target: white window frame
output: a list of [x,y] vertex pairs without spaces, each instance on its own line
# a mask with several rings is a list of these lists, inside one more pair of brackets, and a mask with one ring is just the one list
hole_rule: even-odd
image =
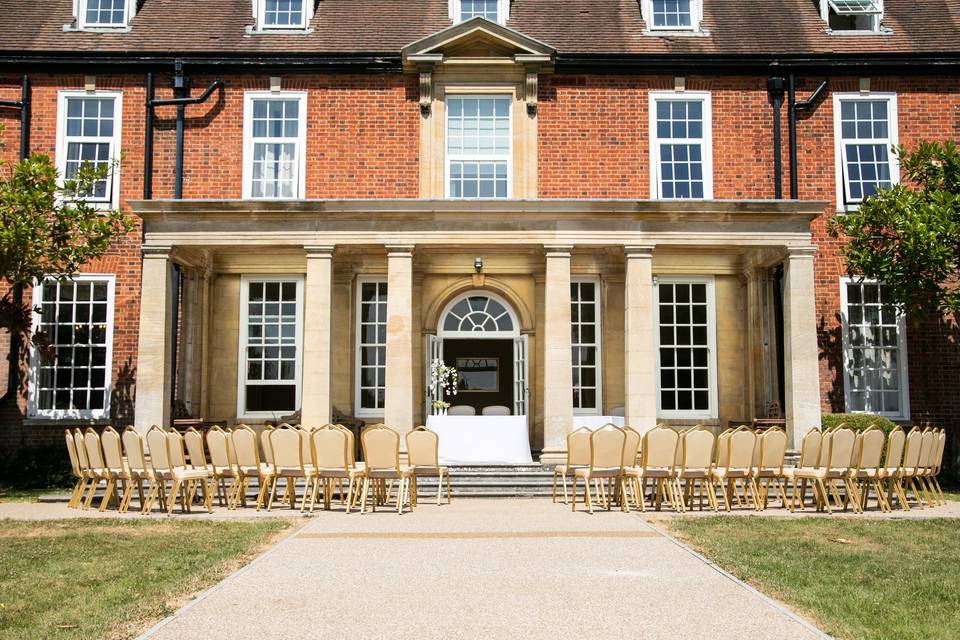
[[253,0],[253,9],[252,13],[255,23],[252,31],[261,32],[307,32],[314,15],[314,8],[316,0],[303,0],[302,22],[298,25],[268,25],[265,23],[266,7],[266,0]]
[[[510,10],[510,4],[511,0],[498,0],[497,15],[497,23],[504,25],[509,18]],[[448,6],[450,20],[455,24],[462,22],[460,18],[461,14],[461,0],[449,0]]]
[[130,21],[136,15],[138,2],[137,0],[125,0],[124,12],[125,14],[123,24],[117,24],[89,23],[86,20],[87,11],[89,0],[73,0],[74,10],[77,25],[80,30],[105,30],[112,31],[128,29]]
[[[246,356],[248,333],[248,307],[250,283],[295,282],[297,289],[297,317],[295,346],[296,350],[295,371],[295,407],[284,415],[298,411],[302,408],[302,374],[303,352],[304,310],[305,276],[298,274],[242,274],[239,301],[239,329],[237,375],[237,420],[276,419],[280,417],[276,411],[246,412],[246,391],[248,370]],[[249,384],[257,385],[258,381],[253,381]]]
[[713,170],[712,97],[711,92],[650,91],[649,96],[649,129],[648,133],[650,140],[649,160],[650,172],[650,195],[652,199],[663,200],[702,200],[695,198],[663,198],[662,193],[660,151],[661,141],[657,135],[657,103],[661,101],[701,101],[703,120],[702,129],[703,139],[668,139],[665,144],[691,144],[697,142],[702,143],[703,181],[703,200],[713,200]]
[[603,409],[603,361],[602,354],[603,348],[602,299],[601,280],[599,276],[573,276],[570,283],[586,283],[593,284],[595,293],[594,301],[595,321],[594,319],[595,333],[596,363],[594,368],[596,369],[596,406],[591,409],[586,409],[574,407],[574,415],[602,415]]
[[[41,354],[35,345],[30,346],[30,366],[28,374],[28,392],[27,396],[28,413],[30,417],[56,420],[67,419],[100,420],[109,418],[111,394],[113,387],[112,356],[114,338],[115,286],[116,276],[111,274],[83,273],[74,275],[71,280],[75,282],[107,282],[107,290],[105,378],[105,390],[104,407],[99,410],[70,411],[66,410],[41,410],[38,406],[38,378]],[[44,282],[37,282],[33,288],[33,305],[35,309],[42,308]],[[32,332],[38,331],[41,325],[42,313],[34,312],[32,320]]]
[[900,412],[866,411],[853,411],[849,409],[851,405],[851,373],[848,364],[848,356],[850,352],[849,335],[850,331],[848,305],[847,284],[880,284],[876,280],[852,278],[848,276],[841,276],[840,281],[840,298],[841,316],[843,373],[845,410],[852,413],[867,413],[883,416],[893,420],[910,420],[909,372],[906,319],[905,314],[898,312],[898,323],[897,327],[900,370]]
[[[445,105],[443,123],[444,179],[444,197],[448,199],[469,201],[474,200],[510,200],[513,196],[513,181],[515,144],[514,137],[514,95],[510,93],[491,92],[479,94],[465,93],[447,93],[445,99],[446,103],[453,99],[507,99],[509,103],[508,109],[509,117],[509,123],[508,138],[510,142],[510,148],[506,158],[494,155],[488,156],[455,156],[450,154],[448,137],[449,129],[449,113],[448,104]],[[507,165],[507,192],[505,198],[483,198],[479,197],[473,198],[451,196],[450,173],[451,162],[502,162],[505,158]]]
[[[121,157],[121,138],[123,93],[118,91],[59,90],[58,95],[56,144],[55,149],[56,167],[61,179],[65,179],[67,159],[68,140],[91,141],[99,141],[110,140],[110,161],[114,162]],[[67,103],[70,98],[114,99],[114,125],[112,138],[86,138],[82,136],[67,137]],[[107,199],[80,198],[92,207],[103,209],[115,208],[119,206],[121,173],[119,163],[110,168],[110,186]]]
[[[717,324],[715,297],[715,278],[711,276],[695,276],[669,277],[655,276],[654,281],[654,299],[653,310],[657,414],[658,418],[688,420],[706,420],[717,419],[719,415],[718,398],[718,372],[716,340]],[[660,323],[659,315],[660,307],[659,284],[706,284],[707,317],[708,381],[710,388],[709,400],[710,404],[710,411],[682,410],[662,410],[661,394]]]
[[[833,94],[834,126],[835,158],[836,210],[840,212],[857,210],[861,201],[854,201],[848,198],[849,189],[847,175],[846,151],[842,134],[841,106],[843,102],[876,101],[886,100],[888,104],[888,161],[890,165],[891,184],[895,185],[900,183],[900,171],[899,160],[892,151],[892,147],[899,144],[899,126],[897,94],[892,92],[877,93],[873,92],[842,92]],[[879,138],[872,143],[879,144]],[[859,141],[868,144],[872,141]]]
[[[388,280],[386,275],[366,275],[358,277],[355,296],[355,328],[354,371],[354,415],[359,418],[383,418],[385,409],[363,408],[361,403],[362,389],[362,368],[361,364],[362,360],[361,351],[363,347],[362,336],[362,290],[363,284],[387,284]],[[390,293],[388,287],[387,294],[389,300]]]
[[283,200],[287,198],[266,197],[254,198],[252,194],[253,156],[254,143],[253,132],[253,105],[256,100],[299,100],[298,118],[299,122],[296,143],[297,177],[295,183],[296,192],[293,199],[301,199],[305,198],[307,121],[306,115],[307,105],[307,92],[299,91],[247,91],[244,95],[242,194],[243,199],[268,200]]
[[854,15],[862,15],[870,17],[872,24],[872,28],[867,29],[845,30],[834,30],[829,28],[829,21],[831,9],[830,0],[820,0],[820,12],[821,18],[828,26],[827,32],[831,34],[876,34],[884,32],[883,24],[883,20],[885,13],[883,0],[874,0],[878,6],[880,14],[851,14]]
[[676,27],[670,26],[654,26],[654,19],[653,0],[642,0],[641,8],[642,10],[642,16],[648,31],[655,32],[696,32],[700,30],[703,19],[703,0],[691,0],[691,25],[686,27],[680,26]]

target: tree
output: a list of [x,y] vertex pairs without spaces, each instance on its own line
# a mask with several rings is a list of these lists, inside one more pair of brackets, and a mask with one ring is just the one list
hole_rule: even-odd
[[[0,163],[0,274],[7,285],[0,301],[0,326],[11,335],[11,390],[16,388],[19,369],[29,343],[34,309],[22,301],[22,290],[47,277],[67,279],[76,274],[85,263],[103,255],[115,238],[130,231],[134,222],[118,211],[102,211],[87,202],[88,196],[103,187],[103,183],[116,164],[96,166],[84,162],[73,179],[62,181],[49,155],[36,154],[15,164]],[[38,344],[42,342],[42,336],[34,336]]]
[[908,317],[917,318],[932,312],[948,314],[960,311],[960,168],[960,153],[954,143],[922,142],[911,152],[901,146],[893,149],[900,161],[904,182],[866,198],[857,211],[831,218],[829,230],[834,237],[847,240],[843,250],[849,275],[884,282],[892,300],[902,306]]

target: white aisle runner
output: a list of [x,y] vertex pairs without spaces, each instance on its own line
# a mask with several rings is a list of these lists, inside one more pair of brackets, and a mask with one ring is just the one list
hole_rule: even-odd
[[439,463],[444,464],[528,464],[533,462],[530,450],[526,416],[429,416],[427,420],[427,428],[437,433],[439,438]]

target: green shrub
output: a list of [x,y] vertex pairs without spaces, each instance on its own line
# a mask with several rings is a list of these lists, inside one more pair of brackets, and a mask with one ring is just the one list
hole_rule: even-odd
[[32,489],[43,489],[59,487],[69,487],[72,483],[72,474],[69,460],[65,446],[47,446],[22,449],[15,454],[0,461],[0,484],[10,488],[27,490]]
[[822,416],[822,428],[825,429],[838,427],[841,424],[855,431],[863,431],[872,425],[876,425],[879,428],[887,435],[899,425],[884,417],[871,414],[826,414]]

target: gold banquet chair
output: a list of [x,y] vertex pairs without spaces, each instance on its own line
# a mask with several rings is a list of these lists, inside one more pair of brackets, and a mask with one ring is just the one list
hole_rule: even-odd
[[145,513],[145,507],[144,480],[148,482],[147,489],[148,493],[156,482],[152,470],[147,466],[142,437],[132,426],[128,426],[124,431],[121,437],[124,451],[126,455],[126,466],[130,477],[121,500],[120,512],[124,514],[128,510],[135,485],[138,493],[141,513]]
[[679,445],[679,434],[669,427],[660,425],[644,434],[640,455],[640,468],[630,469],[625,472],[633,480],[635,495],[639,496],[640,509],[645,511],[646,480],[653,480],[653,492],[651,499],[655,508],[659,510],[665,497],[678,512],[682,508],[678,501],[680,497],[679,485],[675,477],[676,467],[676,452]]
[[213,477],[220,506],[224,506],[225,501],[228,509],[232,509],[236,507],[233,500],[236,492],[236,487],[239,477],[234,465],[235,460],[231,450],[229,434],[217,425],[206,431],[206,442],[210,457],[209,464]]
[[[212,490],[211,485],[213,476],[211,470],[205,466],[205,456],[202,464],[187,463],[185,453],[185,438],[177,431],[173,430],[166,433],[168,462],[173,483],[170,495],[173,500],[181,489],[184,511],[189,512],[199,484],[203,497],[203,505],[212,514]],[[168,513],[172,513],[173,501],[167,504]]]
[[917,507],[923,508],[923,501],[916,483],[916,476],[917,468],[924,453],[923,444],[923,431],[916,426],[911,429],[906,438],[903,460],[899,472],[898,477],[904,489],[905,496],[907,489],[912,489]]
[[[111,426],[107,426],[100,435],[101,447],[103,453],[107,478],[107,483],[99,511],[104,511],[108,503],[112,498],[121,495],[117,490],[119,485],[125,495],[129,486],[132,486],[133,477],[128,470],[123,457],[121,436]],[[118,498],[118,510],[122,511],[123,501]]]
[[361,514],[366,512],[367,495],[371,488],[375,489],[371,507],[375,512],[378,498],[376,494],[386,495],[382,485],[388,480],[399,480],[397,495],[397,512],[402,515],[404,504],[409,501],[411,511],[415,504],[415,500],[411,494],[411,483],[413,483],[415,492],[415,477],[409,465],[401,467],[399,455],[399,433],[383,425],[373,425],[368,427],[361,433],[361,444],[364,454],[363,481],[361,499]]
[[307,494],[315,475],[315,471],[309,455],[305,460],[303,456],[304,450],[303,439],[307,438],[307,449],[309,453],[309,437],[304,435],[304,430],[284,425],[270,432],[269,438],[274,460],[274,474],[272,478],[270,496],[267,506],[267,511],[271,510],[276,494],[277,485],[280,478],[284,478],[286,483],[286,490],[285,495],[289,502],[291,509],[295,509],[297,500],[296,487],[297,480],[302,478],[305,483],[304,498],[300,508],[302,513],[306,507]]
[[[92,427],[88,427],[82,438],[92,480],[89,486],[87,498],[84,504],[84,510],[89,509],[93,501],[95,492],[102,480],[109,486],[110,475],[104,460],[101,443],[99,435]],[[105,508],[107,495],[105,492],[104,498],[101,502],[101,511]]]
[[784,430],[777,428],[770,428],[758,436],[759,450],[757,461],[751,472],[753,486],[760,492],[755,496],[757,510],[762,510],[767,508],[771,483],[773,484],[784,508],[788,508],[784,470],[784,465],[788,440],[788,436]]
[[272,448],[269,452],[268,462],[262,462],[260,458],[257,433],[249,426],[241,424],[232,430],[230,434],[238,479],[233,501],[234,506],[240,503],[245,504],[246,492],[251,479],[256,478],[258,483],[258,492],[255,510],[259,511],[264,505],[275,472],[273,462]]
[[942,469],[945,452],[946,432],[942,428],[938,430],[938,435],[936,443],[937,447],[933,459],[933,464],[930,468],[927,477],[932,489],[937,496],[940,504],[946,504],[946,500],[938,479]]
[[935,506],[939,504],[939,496],[929,482],[929,477],[935,466],[935,459],[937,455],[939,446],[939,435],[937,431],[930,426],[923,432],[923,453],[916,470],[915,477],[922,490],[924,496],[929,506]]
[[677,472],[677,480],[683,483],[683,499],[692,511],[694,491],[699,487],[699,509],[703,511],[703,497],[707,496],[709,505],[714,511],[718,510],[712,473],[713,467],[713,451],[715,444],[715,438],[712,432],[704,429],[695,429],[685,433],[680,442],[680,447],[682,451],[680,467]]
[[[808,479],[797,479],[796,474],[797,469],[818,467],[819,463],[823,434],[819,428],[813,427],[802,438],[800,450],[800,456],[797,466],[783,469],[784,478],[791,483],[791,501],[789,507],[791,511],[795,511],[798,498],[801,510],[805,508],[806,494]],[[798,487],[798,480],[801,485]]]
[[347,479],[349,483],[346,498],[346,512],[349,513],[352,505],[354,493],[362,479],[362,472],[353,467],[348,449],[350,442],[344,430],[333,425],[327,425],[311,432],[309,438],[311,450],[311,458],[314,469],[313,484],[310,494],[310,512],[313,512],[318,492],[322,482],[323,488],[324,509],[330,510],[333,490],[336,481]]
[[561,479],[563,491],[563,503],[568,505],[567,476],[572,477],[576,469],[590,466],[590,438],[593,432],[586,427],[580,427],[567,435],[567,464],[554,466],[552,493],[552,500],[556,504],[557,494],[557,478]]
[[[735,483],[739,480],[743,480],[746,485],[745,491],[748,495],[752,488],[755,502],[757,491],[755,482],[752,476],[753,464],[756,446],[756,434],[751,430],[745,427],[740,427],[731,432],[725,440],[727,451],[723,457],[725,465],[715,467],[712,472],[713,479],[720,488],[726,510],[731,511],[730,498],[731,489],[736,493]],[[749,500],[751,496],[747,495],[745,499]]]
[[81,465],[76,443],[72,432],[69,429],[65,431],[65,439],[72,471],[75,481],[68,504],[68,508],[77,508],[79,500],[84,492],[88,478]]
[[[589,512],[593,515],[593,503],[590,490],[590,484],[592,480],[609,481],[615,481],[618,485],[622,508],[628,511],[629,507],[626,501],[625,480],[623,471],[624,447],[626,440],[626,432],[610,423],[591,433],[590,442],[590,463],[588,467],[582,467],[575,470],[573,480],[572,510],[576,512],[577,492],[577,480],[582,479],[584,483],[585,499]],[[604,501],[608,510],[610,509],[610,501],[608,496]]]
[[642,435],[632,427],[626,426],[622,428],[625,434],[625,438],[623,450],[623,466],[624,484],[627,491],[626,495],[622,496],[622,500],[629,501],[632,494],[634,504],[639,508],[639,499],[633,479],[636,475],[637,466],[639,458],[642,439]]
[[[416,479],[421,476],[430,477],[437,477],[437,505],[441,504],[444,480],[446,478],[447,498],[447,504],[451,503],[451,486],[449,468],[439,464],[439,435],[423,426],[419,426],[407,434],[405,439],[407,447],[408,462]],[[415,503],[417,498],[415,494],[413,498]],[[415,490],[417,486],[416,480],[414,486]]]
[[886,452],[883,465],[879,471],[881,481],[886,483],[886,500],[888,505],[892,507],[894,496],[902,509],[909,511],[910,507],[907,500],[902,481],[902,471],[906,440],[906,435],[901,427],[897,425],[886,437]]
[[884,447],[886,439],[883,432],[873,424],[857,436],[859,442],[855,454],[855,464],[851,472],[850,477],[858,486],[861,510],[866,510],[871,488],[876,492],[878,506],[882,512],[889,512],[891,509],[885,495],[881,482],[881,475]]

